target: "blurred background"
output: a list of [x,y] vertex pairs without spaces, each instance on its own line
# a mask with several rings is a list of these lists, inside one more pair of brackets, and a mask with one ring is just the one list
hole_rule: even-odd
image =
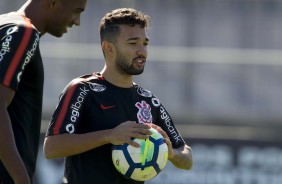
[[[63,174],[63,159],[47,160],[42,156],[42,141],[52,114],[58,102],[58,97],[63,89],[70,80],[83,74],[101,70],[104,62],[100,46],[98,30],[100,20],[104,14],[116,8],[125,7],[133,7],[150,15],[152,22],[148,34],[150,41],[148,61],[143,75],[137,76],[135,81],[158,96],[173,118],[177,128],[193,150],[194,162],[194,168],[190,171],[178,170],[169,163],[161,174],[147,183],[154,184],[281,184],[282,180],[282,44],[282,1],[278,0],[106,0],[97,1],[89,0],[86,11],[82,14],[80,27],[74,27],[60,39],[45,35],[41,40],[41,50],[45,67],[45,77],[44,102],[42,124],[42,137],[35,180],[36,184],[59,184]],[[19,9],[25,0],[0,0],[0,14]]]

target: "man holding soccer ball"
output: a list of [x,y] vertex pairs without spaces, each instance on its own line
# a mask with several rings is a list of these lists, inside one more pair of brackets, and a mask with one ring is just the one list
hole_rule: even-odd
[[192,157],[191,148],[186,144],[181,136],[176,129],[170,116],[158,98],[149,91],[144,89],[133,82],[133,75],[138,75],[142,73],[145,66],[147,54],[147,46],[149,42],[146,31],[149,21],[149,17],[141,12],[131,8],[120,8],[106,14],[102,19],[100,25],[100,31],[101,45],[105,59],[105,66],[101,72],[97,72],[79,77],[71,81],[65,88],[60,97],[60,101],[54,113],[45,139],[44,148],[44,153],[47,158],[55,158],[66,157],[65,170],[63,183],[75,184],[88,183],[125,184],[143,183],[145,182],[130,180],[125,177],[116,170],[112,162],[111,153],[111,146],[114,145],[128,144],[135,147],[140,146],[131,138],[147,139],[151,133],[150,127],[157,129],[163,136],[168,147],[168,159],[178,168],[190,170],[192,167]]

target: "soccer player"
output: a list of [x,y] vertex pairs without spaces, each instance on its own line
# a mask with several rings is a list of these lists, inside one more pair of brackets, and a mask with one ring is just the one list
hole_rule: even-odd
[[60,38],[67,31],[68,27],[80,24],[80,14],[84,11],[87,0],[28,0],[18,11],[0,15],[0,161],[0,184],[28,184],[32,183],[32,179],[35,171],[39,142],[41,120],[44,73],[43,69],[42,60],[39,49],[39,41],[41,36],[47,33]]
[[133,76],[141,74],[145,66],[147,55],[147,46],[149,42],[147,35],[147,30],[149,21],[149,17],[143,13],[134,9],[128,8],[120,8],[106,14],[102,19],[100,23],[100,33],[101,45],[105,60],[105,65],[101,72],[97,72],[79,77],[71,81],[65,88],[60,96],[59,103],[54,113],[45,138],[44,147],[44,152],[46,159],[55,158],[66,157],[64,178],[63,183],[75,184],[88,183],[123,184],[145,183],[130,180],[121,175],[115,168],[112,162],[111,153],[111,146],[127,143],[138,148],[139,144],[131,140],[131,137],[145,139],[150,135],[149,127],[151,126],[155,128],[163,135],[168,146],[168,158],[176,167],[189,170],[192,166],[192,157],[191,148],[186,144],[174,125],[170,116],[158,98],[149,91],[145,89],[133,82]]

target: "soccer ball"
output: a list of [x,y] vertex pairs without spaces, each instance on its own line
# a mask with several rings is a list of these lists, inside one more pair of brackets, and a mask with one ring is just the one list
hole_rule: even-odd
[[168,149],[163,137],[156,129],[152,128],[149,129],[152,133],[148,139],[139,139],[135,138],[134,141],[140,144],[140,148],[137,148],[127,144],[119,145],[112,145],[112,157],[113,163],[116,169],[127,178],[132,179],[138,181],[146,181],[151,179],[160,173],[164,168],[167,162],[168,158]]

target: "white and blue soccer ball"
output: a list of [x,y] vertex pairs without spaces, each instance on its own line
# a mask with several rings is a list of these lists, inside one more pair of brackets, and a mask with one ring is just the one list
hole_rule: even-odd
[[137,148],[127,144],[119,145],[113,145],[112,150],[112,157],[113,163],[116,169],[127,178],[138,181],[146,181],[151,179],[159,174],[163,170],[166,165],[168,158],[168,148],[166,144],[162,135],[154,128],[149,128],[152,133],[148,139],[139,139],[135,138],[134,141],[140,144],[140,148]]

